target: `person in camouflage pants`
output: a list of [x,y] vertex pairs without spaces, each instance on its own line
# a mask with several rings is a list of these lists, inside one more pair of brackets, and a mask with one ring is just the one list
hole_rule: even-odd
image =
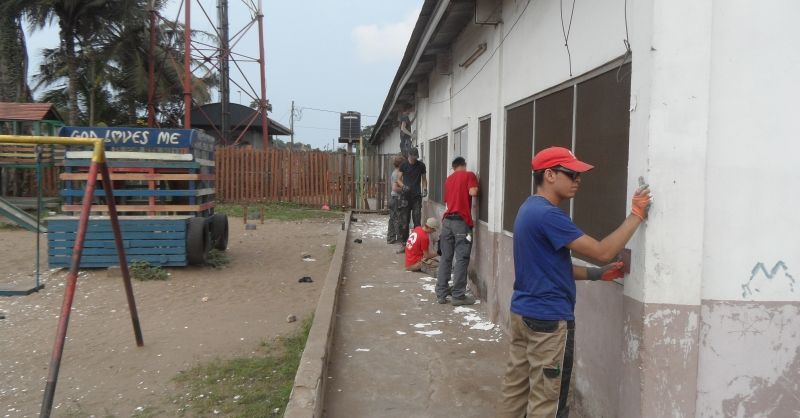
[[387,233],[387,244],[394,244],[402,242],[402,235],[400,225],[400,214],[401,208],[407,206],[407,202],[403,198],[401,191],[402,189],[398,182],[399,174],[399,167],[405,159],[401,156],[396,156],[393,161],[394,169],[391,175],[391,195],[389,201],[389,217]]

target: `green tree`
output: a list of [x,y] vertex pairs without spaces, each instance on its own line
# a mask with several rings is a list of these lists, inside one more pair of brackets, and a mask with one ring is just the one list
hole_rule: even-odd
[[24,33],[21,26],[19,15],[0,13],[0,61],[0,101],[13,102],[27,102],[31,100],[31,93],[27,83],[27,76],[28,58]]
[[57,20],[60,31],[60,41],[65,57],[67,73],[68,119],[70,124],[75,124],[79,115],[78,98],[78,60],[76,48],[76,41],[79,36],[90,36],[103,30],[108,22],[123,18],[133,10],[136,0],[6,0],[0,12],[10,13],[16,16],[24,16],[30,23],[33,29],[41,29]]
[[[136,124],[146,107],[147,99],[149,45],[150,41],[149,29],[148,0],[124,0],[112,2],[119,7],[125,6],[127,11],[98,18],[102,23],[94,30],[77,30],[72,38],[73,54],[63,47],[43,51],[43,62],[34,78],[36,88],[51,88],[42,97],[60,106],[66,105],[71,118],[70,124],[82,123],[95,124],[99,121],[109,125]],[[182,43],[172,46],[172,41],[183,38],[183,27],[179,25],[170,26],[163,23],[159,29],[155,52],[158,70],[156,87],[158,102],[157,107],[167,119],[179,119],[182,111]],[[216,75],[210,72],[203,77],[192,76],[193,98],[195,102],[202,104],[210,100],[209,89],[216,84]],[[193,31],[192,36],[212,36],[203,32]],[[43,13],[28,10],[26,16],[37,16]],[[163,6],[164,1],[155,1],[156,11]]]

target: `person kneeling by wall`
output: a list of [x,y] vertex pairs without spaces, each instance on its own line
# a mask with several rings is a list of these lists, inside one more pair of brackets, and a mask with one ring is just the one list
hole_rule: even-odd
[[435,278],[438,268],[438,262],[435,257],[438,255],[434,252],[430,251],[430,239],[429,235],[440,228],[440,222],[435,218],[432,217],[427,219],[424,225],[414,228],[406,243],[405,252],[406,259],[405,264],[407,271],[420,271],[429,275]]

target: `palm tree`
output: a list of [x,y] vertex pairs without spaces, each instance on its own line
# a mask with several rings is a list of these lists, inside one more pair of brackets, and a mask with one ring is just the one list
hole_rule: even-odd
[[70,124],[75,124],[79,113],[77,77],[78,69],[76,50],[76,40],[80,35],[88,36],[101,31],[109,22],[122,18],[135,9],[137,0],[5,0],[0,13],[15,13],[26,17],[33,29],[40,29],[57,20],[59,24],[61,44],[65,55],[68,81],[67,90],[69,101],[68,119]]
[[[67,48],[48,49],[43,52],[43,62],[34,78],[36,82],[35,88],[55,86],[54,90],[47,91],[44,96],[58,104],[66,102],[72,125],[79,121],[93,126],[98,120],[110,124],[137,124],[139,111],[145,108],[147,99],[149,23],[146,13],[147,0],[126,0],[113,2],[118,5],[126,2],[129,11],[111,16],[99,16],[99,21],[91,23],[95,30],[76,30],[71,38],[73,53],[69,53]],[[174,66],[174,61],[182,62],[182,48],[168,45],[174,34],[182,38],[182,27],[164,27],[159,32],[160,36],[157,40],[156,58],[161,64],[157,86],[160,109],[174,109],[182,100],[181,73],[179,66]],[[215,74],[210,74],[205,77],[192,76],[193,98],[202,105],[210,99],[209,88],[215,85]],[[28,9],[26,17],[42,14]],[[212,36],[206,33],[194,31],[193,35]],[[156,1],[156,8],[162,7],[164,2]],[[96,1],[96,7],[100,8],[100,2]]]
[[[130,117],[135,117],[139,109],[143,109],[147,103],[149,24],[146,15],[142,14],[136,21],[118,22],[107,27],[108,37],[103,44],[107,59],[114,64],[113,75],[111,79],[112,86],[115,90],[124,91]],[[183,99],[182,81],[183,43],[174,44],[176,39],[182,39],[184,27],[180,25],[173,26],[163,23],[157,31],[155,58],[157,70],[156,79],[156,95],[159,99],[157,105],[158,109],[172,108],[182,103]],[[192,97],[197,104],[206,104],[210,99],[210,89],[218,84],[216,74],[210,71],[201,76],[191,75]],[[213,35],[202,31],[192,31],[191,37],[203,36],[210,39],[210,42],[217,42]],[[193,60],[192,67],[200,67],[203,63]]]
[[0,13],[0,61],[0,101],[17,102],[27,102],[31,100],[31,93],[27,83],[27,76],[28,58],[24,34],[18,14],[12,14]]

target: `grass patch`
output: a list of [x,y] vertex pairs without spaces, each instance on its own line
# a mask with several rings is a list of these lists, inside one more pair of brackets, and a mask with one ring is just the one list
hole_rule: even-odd
[[167,280],[168,274],[166,270],[159,266],[155,266],[146,261],[132,261],[129,266],[129,270],[132,278],[140,281]]
[[210,250],[206,260],[206,265],[210,266],[214,268],[222,268],[229,264],[230,260],[225,252],[214,248]]
[[178,411],[183,416],[207,416],[220,414],[232,417],[275,417],[282,416],[286,407],[299,363],[308,335],[312,320],[308,317],[302,324],[297,333],[288,337],[280,337],[272,341],[262,343],[254,357],[244,357],[225,360],[217,359],[209,363],[203,364],[177,376],[174,380],[183,387],[182,393],[186,393],[176,402],[184,406]]
[[0,231],[4,231],[3,230],[7,231],[18,230],[22,229],[21,227],[15,224],[6,223],[4,222],[0,222]]
[[[260,208],[264,207],[264,215],[265,219],[271,219],[289,221],[323,218],[342,218],[343,212],[336,210],[327,211],[312,207],[286,202],[276,202],[274,203],[264,203],[248,205],[248,220],[258,220],[260,215]],[[215,212],[225,214],[232,217],[243,217],[243,209],[244,205],[240,204],[223,203],[219,204],[215,207]]]

